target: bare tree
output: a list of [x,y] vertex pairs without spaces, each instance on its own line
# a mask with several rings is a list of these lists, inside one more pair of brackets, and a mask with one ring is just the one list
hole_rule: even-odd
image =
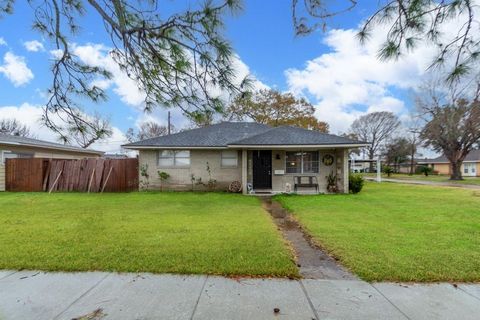
[[[104,101],[107,97],[103,89],[92,84],[96,78],[110,78],[111,74],[103,67],[88,65],[76,56],[71,44],[81,29],[82,16],[86,14],[99,17],[103,21],[106,33],[110,39],[111,57],[128,76],[137,82],[139,87],[145,94],[145,110],[150,110],[156,106],[173,107],[179,108],[186,114],[223,111],[224,96],[243,94],[251,83],[249,78],[238,79],[234,66],[234,55],[230,45],[223,35],[223,21],[225,14],[238,12],[241,8],[239,0],[215,0],[207,1],[203,4],[192,4],[167,16],[165,12],[172,11],[165,2],[157,0],[140,0],[136,1],[114,0],[29,0],[34,14],[33,28],[49,39],[54,47],[55,57],[52,67],[53,79],[43,117],[44,124],[61,136],[61,140],[69,140],[58,121],[57,115],[70,126],[75,125],[80,132],[96,134],[98,128],[96,124],[91,122],[91,118],[80,111],[79,101],[75,97],[86,98],[94,102]],[[0,0],[0,14],[13,14],[16,0]]]
[[[398,117],[391,112],[381,111],[383,112],[375,112],[364,115],[354,121],[351,126],[350,131],[358,137],[362,141],[368,142],[370,144],[365,149],[370,160],[374,160],[375,156],[380,154],[381,148],[385,146],[386,142],[391,138],[400,125]],[[373,170],[373,163],[370,163],[370,169]]]
[[461,167],[465,158],[480,142],[480,83],[478,83],[473,91],[473,94],[468,94],[472,91],[463,91],[464,95],[451,95],[445,94],[444,88],[430,87],[417,101],[418,107],[423,113],[423,118],[427,121],[419,136],[423,139],[425,146],[432,147],[435,151],[443,153],[450,163],[451,171],[450,180],[462,180]]
[[[478,2],[471,0],[382,0],[377,2],[376,10],[363,22],[358,35],[359,40],[363,42],[368,40],[374,28],[383,25],[387,28],[386,40],[379,49],[379,59],[396,59],[406,52],[413,50],[420,43],[433,44],[437,49],[437,53],[432,62],[431,66],[445,66],[449,69],[445,78],[450,84],[469,74],[479,75],[478,61],[480,49],[480,25],[478,17]],[[295,30],[298,35],[308,34],[320,27],[325,29],[330,19],[356,7],[359,0],[342,0],[338,1],[316,0],[292,0],[293,20]],[[450,21],[458,21],[459,29],[452,38],[445,38],[444,26]]]
[[395,172],[400,172],[400,165],[408,160],[411,152],[411,146],[409,140],[403,137],[399,137],[392,140],[386,144],[384,153],[385,159],[388,165],[392,165]]
[[24,137],[35,137],[33,136],[35,135],[31,134],[30,128],[26,125],[22,124],[22,123],[15,119],[4,119],[0,120],[0,133],[5,134]]
[[[157,123],[153,121],[148,121],[141,124],[138,133],[133,128],[129,128],[126,133],[127,139],[131,142],[143,140],[157,137],[161,136],[168,135],[168,127]],[[170,133],[175,133],[175,127],[171,125],[170,129]]]

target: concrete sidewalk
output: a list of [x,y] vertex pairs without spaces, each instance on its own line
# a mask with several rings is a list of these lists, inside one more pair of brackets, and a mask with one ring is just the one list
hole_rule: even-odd
[[[466,184],[453,183],[447,182],[429,181],[413,180],[402,179],[384,178],[382,176],[381,182],[403,183],[404,184],[426,185],[431,186],[453,187],[455,188],[476,189],[480,190],[480,185]],[[376,177],[365,177],[366,180],[371,181],[376,181]]]
[[99,272],[77,273],[50,273],[27,271],[17,272],[0,270],[0,319],[80,319],[84,320],[111,319],[318,319],[480,319],[480,285],[460,285],[442,284],[420,285],[385,283],[371,284],[356,280],[302,280],[298,281],[277,279],[227,279],[222,277],[103,273]]

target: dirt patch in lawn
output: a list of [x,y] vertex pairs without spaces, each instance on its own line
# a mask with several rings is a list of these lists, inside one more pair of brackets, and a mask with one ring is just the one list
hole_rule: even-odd
[[294,250],[297,260],[297,264],[300,270],[300,273],[303,278],[314,279],[342,279],[349,280],[358,279],[324,251],[313,243],[310,236],[306,234],[298,223],[278,202],[274,201],[270,198],[263,198],[263,206],[271,215],[278,228],[282,231],[284,238],[290,243]]

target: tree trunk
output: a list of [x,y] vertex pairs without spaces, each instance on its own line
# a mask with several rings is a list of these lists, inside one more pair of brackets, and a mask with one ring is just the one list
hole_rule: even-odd
[[[374,170],[374,165],[373,161],[370,161],[369,166],[369,172],[373,172]],[[369,160],[374,160],[374,152],[371,150],[370,149],[368,156],[369,156]]]
[[454,161],[450,163],[451,167],[451,171],[450,180],[463,180],[461,170],[461,166],[463,162],[464,161]]

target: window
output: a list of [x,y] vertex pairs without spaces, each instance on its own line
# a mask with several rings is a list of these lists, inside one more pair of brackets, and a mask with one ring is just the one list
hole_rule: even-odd
[[238,165],[238,152],[235,150],[225,150],[221,152],[221,167],[237,167]]
[[176,151],[172,150],[163,150],[159,151],[158,164],[159,167],[190,167],[190,150],[180,150]]
[[33,158],[33,153],[16,153],[6,150],[0,150],[0,165],[4,165],[6,161],[6,159],[25,158]]
[[286,173],[319,173],[319,156],[318,152],[314,151],[315,152],[286,152]]

